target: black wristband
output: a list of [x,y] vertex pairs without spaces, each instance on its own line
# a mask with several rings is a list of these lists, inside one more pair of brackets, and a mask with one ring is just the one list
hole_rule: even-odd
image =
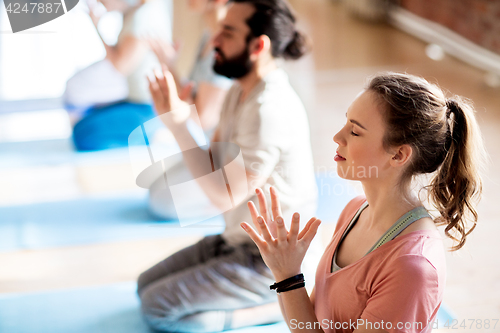
[[290,286],[295,284],[299,282],[304,282],[304,276],[301,272],[301,274],[299,274],[289,278],[277,283],[275,283],[272,285],[270,287],[271,290],[278,289],[278,288],[283,289]]
[[301,282],[294,284],[290,286],[283,288],[279,288],[275,291],[279,294],[280,293],[289,291],[304,287],[305,287],[305,282]]

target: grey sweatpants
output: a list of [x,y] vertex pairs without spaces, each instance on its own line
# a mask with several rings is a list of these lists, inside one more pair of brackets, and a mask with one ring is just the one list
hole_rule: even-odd
[[[212,235],[204,238],[197,243],[182,250],[167,258],[141,274],[138,280],[138,291],[141,301],[141,307],[144,318],[151,327],[160,331],[179,332],[216,332],[230,328],[232,312],[237,309],[252,307],[277,301],[276,293],[268,288],[274,281],[272,274],[263,261],[255,244],[243,244],[236,247],[227,245],[221,235]],[[257,323],[264,324],[269,322]]]

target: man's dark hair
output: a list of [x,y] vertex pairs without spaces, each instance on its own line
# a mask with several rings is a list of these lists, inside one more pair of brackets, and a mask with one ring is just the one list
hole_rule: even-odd
[[285,0],[230,0],[230,2],[237,3],[248,3],[254,6],[255,12],[246,22],[250,29],[251,33],[250,37],[257,37],[262,35],[266,35],[270,38],[272,50],[271,49],[272,56],[276,58],[297,59],[301,57],[309,50],[309,46],[304,35],[296,30],[295,24],[296,19],[289,6]]

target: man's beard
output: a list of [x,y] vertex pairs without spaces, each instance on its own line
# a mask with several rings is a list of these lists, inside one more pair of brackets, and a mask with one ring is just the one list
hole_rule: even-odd
[[220,61],[215,60],[213,67],[213,70],[218,74],[225,76],[229,78],[235,78],[237,79],[245,76],[253,69],[253,64],[250,59],[248,48],[248,43],[242,53],[228,60],[219,48],[215,48],[215,50],[219,55],[221,59]]

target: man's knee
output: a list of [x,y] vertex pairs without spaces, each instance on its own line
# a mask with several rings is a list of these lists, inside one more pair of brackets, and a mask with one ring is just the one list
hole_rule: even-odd
[[168,297],[168,293],[158,291],[154,286],[146,287],[140,291],[141,309],[142,314],[145,321],[149,326],[157,330],[164,331],[171,329],[174,325],[178,318],[178,310]]
[[137,294],[140,296],[142,292],[142,290],[146,287],[149,282],[147,276],[147,271],[141,273],[138,278],[137,281]]

